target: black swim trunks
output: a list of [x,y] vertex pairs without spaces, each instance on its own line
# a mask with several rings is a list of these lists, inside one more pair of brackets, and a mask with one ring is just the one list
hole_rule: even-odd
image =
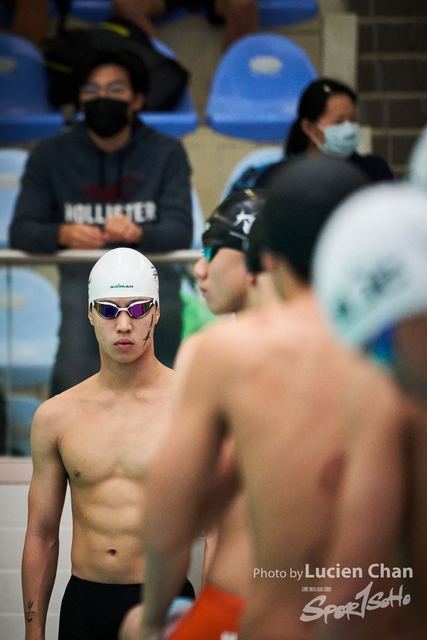
[[[60,614],[58,640],[117,640],[119,627],[128,610],[140,602],[141,584],[102,584],[83,580],[72,575],[63,596]],[[181,596],[194,599],[195,595],[194,590],[187,578],[180,593]]]

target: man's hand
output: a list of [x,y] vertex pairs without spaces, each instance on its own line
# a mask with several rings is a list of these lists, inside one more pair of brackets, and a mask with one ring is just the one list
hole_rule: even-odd
[[126,615],[123,620],[119,630],[119,640],[139,640],[140,638],[141,625],[143,609],[143,605],[137,605],[128,611]]
[[58,244],[63,247],[80,250],[92,250],[102,248],[107,241],[106,238],[106,234],[100,229],[98,227],[86,224],[62,224],[59,229],[58,238]]
[[119,630],[119,640],[160,640],[161,636],[160,632],[149,630],[145,627],[142,626],[143,605],[137,605],[128,612],[123,620]]
[[111,216],[104,225],[104,231],[107,242],[123,242],[134,245],[138,244],[142,237],[143,230],[123,214]]

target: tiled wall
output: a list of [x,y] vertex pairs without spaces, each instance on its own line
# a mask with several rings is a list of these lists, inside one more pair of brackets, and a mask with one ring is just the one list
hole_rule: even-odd
[[359,43],[358,88],[360,100],[360,121],[370,125],[373,130],[373,151],[386,159],[398,177],[404,175],[410,153],[421,129],[427,121],[427,2],[423,0],[347,0],[347,7],[359,15]]

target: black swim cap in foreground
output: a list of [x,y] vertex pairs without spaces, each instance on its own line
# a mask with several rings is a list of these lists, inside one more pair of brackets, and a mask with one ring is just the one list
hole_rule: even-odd
[[266,190],[262,189],[246,189],[235,193],[227,197],[214,211],[205,224],[205,230],[202,237],[203,247],[210,246],[231,248],[244,252],[247,246],[249,232],[254,221],[257,215],[264,207],[266,200]]
[[338,204],[353,192],[367,185],[367,179],[363,173],[349,161],[320,154],[299,156],[287,162],[274,181],[268,195],[261,219],[262,244],[265,249],[284,257],[298,276],[305,282],[309,282],[312,257],[316,241],[322,227]]

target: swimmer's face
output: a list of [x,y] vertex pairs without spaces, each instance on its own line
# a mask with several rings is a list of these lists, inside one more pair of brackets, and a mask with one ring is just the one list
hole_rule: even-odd
[[[121,362],[132,362],[148,349],[153,349],[153,341],[154,327],[160,316],[157,305],[143,304],[141,308],[141,312],[147,311],[143,317],[134,318],[125,310],[118,312],[115,318],[104,318],[92,305],[89,312],[89,320],[93,326],[100,347],[101,353]],[[118,298],[104,299],[97,301],[111,303],[122,309],[139,302],[146,302],[152,299],[139,297],[137,298]],[[106,312],[100,307],[101,313]]]
[[398,383],[405,391],[420,400],[427,402],[427,315],[422,315],[404,320],[397,325],[395,330],[394,369],[394,373]]
[[194,267],[194,275],[198,278],[200,290],[210,311],[215,314],[223,314],[241,311],[248,306],[248,293],[249,283],[248,276],[245,266],[243,253],[237,250],[228,248],[221,248],[215,254],[212,260],[208,261],[204,256],[197,261]]

